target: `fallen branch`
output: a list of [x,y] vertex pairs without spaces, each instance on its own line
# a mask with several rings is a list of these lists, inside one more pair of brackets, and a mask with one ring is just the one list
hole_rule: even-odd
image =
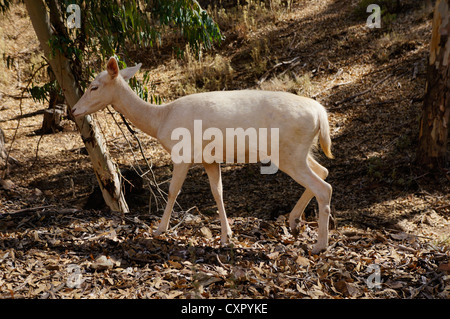
[[392,74],[388,74],[387,76],[377,82],[370,88],[358,93],[344,99],[340,101],[333,103],[337,106],[341,104],[345,103],[354,99],[356,99],[355,98],[368,93],[378,86],[379,85],[384,82],[390,77],[392,76]]
[[[352,104],[355,105],[362,105],[367,107],[368,106],[382,106],[382,105],[398,103],[399,103],[409,99],[407,98],[403,98],[405,99],[391,100],[383,101],[379,102],[369,103],[357,103],[363,101],[362,99],[360,100],[354,101],[356,102]],[[340,106],[332,107],[328,107],[327,110],[330,111],[340,110],[343,109],[344,106],[342,105]]]
[[[289,61],[284,61],[279,63],[274,66],[263,75],[258,82],[258,85],[261,85],[270,75],[270,74],[278,68],[284,65],[290,65],[289,69],[292,68],[300,63],[302,61],[296,61],[301,57],[299,56],[296,57]],[[282,73],[283,75],[287,70]]]
[[440,273],[439,273],[434,276],[434,277],[430,279],[425,283],[414,291],[408,299],[413,299],[419,295],[419,293],[429,286],[430,284],[438,279],[440,279],[442,278],[444,274]]
[[48,206],[31,207],[6,213],[1,213],[1,215],[14,215],[24,213],[29,213],[34,212],[45,209],[56,207],[55,205],[46,205]]
[[9,94],[4,92],[0,92],[0,94],[9,98],[16,99],[14,100],[28,99],[33,97],[30,95],[21,95],[23,94],[15,95]]
[[[40,214],[44,213],[48,214],[49,213],[54,213],[56,212],[62,214],[72,214],[77,212],[81,210],[77,208],[62,208],[58,209],[56,205],[45,205],[47,206],[42,206],[25,208],[20,210],[12,211],[13,212],[0,213],[0,216],[8,216],[22,214],[32,213],[36,212],[41,211]],[[44,212],[45,209],[49,209],[51,208],[55,208],[55,209],[48,212]]]

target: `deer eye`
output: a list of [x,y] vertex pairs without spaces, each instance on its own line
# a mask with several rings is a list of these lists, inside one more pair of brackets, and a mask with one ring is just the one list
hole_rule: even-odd
[[96,86],[92,86],[91,89],[91,91],[94,91],[98,89],[98,87]]

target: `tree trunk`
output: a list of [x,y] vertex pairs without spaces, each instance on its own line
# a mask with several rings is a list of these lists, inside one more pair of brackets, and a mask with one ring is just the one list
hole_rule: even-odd
[[448,126],[450,111],[450,42],[449,38],[450,32],[450,21],[449,0],[438,0],[434,11],[433,28],[430,49],[430,58],[427,73],[427,83],[422,114],[420,122],[419,147],[417,155],[417,159],[419,163],[434,169],[447,167],[448,163]]
[[448,128],[450,112],[450,41],[449,37],[450,33],[450,19],[449,0],[438,0],[435,6],[429,63],[427,73],[427,82],[422,115],[420,125],[418,157],[417,158],[419,163],[433,169],[448,167]]
[[[64,97],[60,93],[61,91],[58,84],[50,89],[49,96],[49,108],[46,110],[44,112],[42,127],[39,133],[42,134],[52,134],[62,130],[62,128],[60,125],[63,116],[67,115],[67,109],[65,105],[65,101]],[[47,71],[51,84],[57,80],[51,68],[52,67],[48,67]]]
[[53,134],[59,131],[62,131],[63,129],[60,124],[62,120],[64,115],[66,114],[65,109],[65,105],[56,105],[52,108],[50,108],[44,111],[43,122],[41,129],[39,130],[39,134],[45,135],[46,134]]
[[6,163],[7,157],[7,155],[5,141],[5,136],[1,128],[0,129],[0,168],[1,170]]
[[[117,168],[111,160],[101,134],[89,115],[81,119],[76,119],[76,123],[91,159],[94,171],[100,186],[105,201],[111,210],[121,212],[128,212],[128,207],[123,194]],[[24,0],[35,31],[45,55],[48,60],[60,86],[64,93],[67,102],[70,108],[74,106],[81,96],[81,92],[72,72],[69,61],[58,49],[54,50],[53,55],[49,45],[49,41],[52,35],[51,26],[48,13],[43,0]]]

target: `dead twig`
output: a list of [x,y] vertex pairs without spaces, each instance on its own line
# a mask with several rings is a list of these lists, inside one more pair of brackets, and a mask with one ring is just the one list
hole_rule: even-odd
[[1,94],[2,95],[7,97],[10,98],[17,100],[32,98],[31,97],[30,95],[21,95],[23,94],[18,95],[14,95],[3,92],[0,92]]
[[[149,201],[149,214],[151,211],[151,201],[152,197],[154,198],[157,206],[158,206],[158,197],[154,189],[155,188],[159,195],[162,200],[165,201],[165,196],[167,196],[164,191],[160,188],[153,170],[153,164],[149,162],[145,155],[143,147],[141,142],[135,131],[130,126],[121,113],[120,115],[127,129],[136,141],[138,145],[140,153],[146,164],[148,171],[144,173],[141,168],[137,166],[132,165],[133,170],[142,178],[146,178],[151,194]],[[135,160],[137,163],[137,158],[132,146],[130,142],[122,129],[115,118],[113,112],[108,108],[109,112],[128,144]],[[174,202],[182,209],[178,202]],[[152,177],[147,177],[148,174]]]
[[25,213],[30,213],[45,209],[57,207],[54,205],[45,205],[47,206],[31,207],[6,213],[1,213],[0,215],[13,215]]
[[344,99],[340,101],[333,103],[337,106],[350,101],[360,96],[368,93],[392,76],[392,74],[389,74],[377,82],[370,88],[358,93]]
[[14,134],[11,141],[9,150],[8,150],[5,162],[6,166],[2,177],[5,178],[7,174],[8,170],[8,166],[10,155],[12,151],[14,143],[16,139],[17,135],[23,115],[23,109],[22,107],[25,94],[32,82],[37,73],[45,67],[47,67],[49,63],[46,63],[42,65],[32,74],[26,86],[22,90],[19,104],[20,116],[18,120],[17,125],[15,129]]
[[429,286],[430,284],[438,279],[440,279],[442,278],[444,274],[440,273],[439,273],[430,279],[425,283],[414,291],[409,298],[409,299],[413,299],[419,295],[419,293]]
[[185,212],[184,213],[183,217],[179,223],[170,229],[170,232],[172,232],[176,229],[184,222],[186,218],[188,213],[194,209],[198,209],[197,210],[198,213],[199,211],[197,206],[194,206],[192,207]]
[[268,80],[267,79],[270,75],[273,72],[278,68],[285,65],[290,65],[288,69],[283,72],[282,74],[286,73],[288,70],[294,67],[300,63],[302,61],[296,61],[301,57],[299,56],[296,57],[288,61],[284,61],[279,63],[274,66],[263,75],[258,82],[258,85],[261,85],[264,81]]

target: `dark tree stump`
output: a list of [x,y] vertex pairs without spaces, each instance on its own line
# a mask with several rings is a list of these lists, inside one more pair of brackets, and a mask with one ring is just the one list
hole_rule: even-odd
[[67,109],[65,105],[56,105],[54,108],[45,110],[44,115],[42,127],[40,131],[41,134],[52,134],[61,131],[63,129],[60,124],[63,118],[66,114],[66,109]]

